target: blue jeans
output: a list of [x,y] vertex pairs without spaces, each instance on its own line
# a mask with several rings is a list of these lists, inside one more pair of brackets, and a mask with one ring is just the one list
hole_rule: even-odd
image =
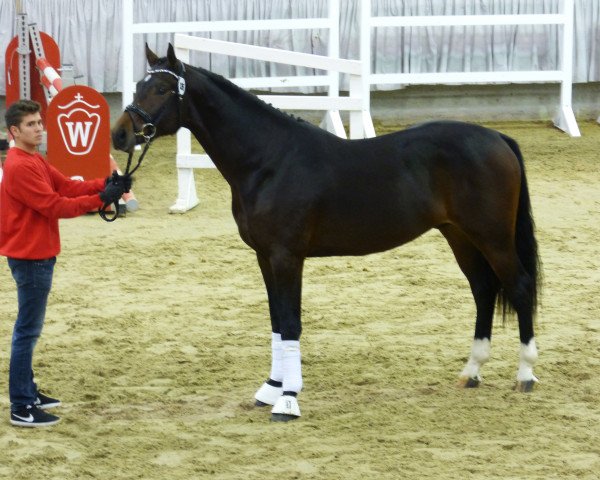
[[25,405],[32,405],[37,397],[37,386],[34,382],[32,363],[34,349],[43,327],[48,297],[51,287],[56,257],[44,260],[23,260],[8,258],[8,264],[17,286],[18,300],[18,313],[13,332],[9,372],[9,394],[12,409]]

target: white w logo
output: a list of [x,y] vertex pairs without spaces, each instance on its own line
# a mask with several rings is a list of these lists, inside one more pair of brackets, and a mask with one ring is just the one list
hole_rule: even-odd
[[[94,145],[100,122],[100,114],[88,112],[80,108],[71,110],[68,114],[60,114],[57,118],[63,143],[69,152],[74,155],[85,155],[89,153]],[[75,118],[68,118],[75,114]],[[80,119],[84,114],[84,118]]]
[[65,122],[66,127],[67,127],[70,140],[70,144],[73,148],[77,148],[79,145],[85,149],[88,145],[89,138],[92,124],[91,120],[87,122]]

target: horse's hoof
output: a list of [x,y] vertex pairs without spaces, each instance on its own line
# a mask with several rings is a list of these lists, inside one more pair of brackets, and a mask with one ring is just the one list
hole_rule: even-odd
[[528,380],[526,381],[517,381],[514,388],[515,391],[524,393],[528,393],[533,391],[537,382],[536,380]]
[[270,406],[272,405],[263,402],[259,400],[256,400],[255,402],[255,406],[260,407]]
[[464,388],[476,388],[480,385],[481,381],[481,379],[479,378],[465,377],[460,377],[458,382],[459,386],[463,387]]
[[271,412],[271,421],[276,422],[287,422],[300,417],[301,415],[298,403],[296,397],[289,395],[282,395],[275,404]]
[[274,422],[287,422],[295,420],[299,418],[298,416],[288,414],[276,413],[272,413],[271,417],[271,421]]

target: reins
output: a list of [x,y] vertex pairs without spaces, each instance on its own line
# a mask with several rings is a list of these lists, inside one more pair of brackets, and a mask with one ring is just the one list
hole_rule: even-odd
[[[139,168],[150,146],[156,130],[153,124],[152,135],[143,135],[145,140],[145,145],[135,167],[130,170],[133,156],[133,150],[129,152],[127,164],[125,172],[121,177],[127,178],[131,177],[134,172]],[[111,222],[115,221],[119,215],[119,201],[117,200],[113,203],[114,210],[112,215],[109,214],[107,209],[110,207],[110,204],[104,204],[98,211],[101,218],[106,221]],[[110,181],[116,182],[118,177],[117,171],[115,171],[111,180]],[[135,133],[138,135],[139,131]]]
[[[145,145],[135,167],[131,169],[133,154],[133,150],[129,152],[125,173],[120,177],[129,179],[140,166],[148,150],[157,131],[156,125],[165,112],[168,106],[167,100],[156,113],[154,118],[138,105],[131,103],[124,109],[131,116],[132,125],[134,125],[132,113],[134,113],[144,120],[144,123],[139,131],[133,131],[136,137],[140,136],[144,138]],[[185,70],[184,64],[180,62],[181,70],[179,75],[172,71],[167,69],[148,69],[147,72],[150,75],[158,73],[166,73],[173,76],[177,79],[177,93],[172,89],[170,93],[176,94],[179,100],[178,104],[179,118],[181,125],[181,102],[185,93],[186,83],[183,77]],[[102,219],[108,222],[113,222],[119,217],[119,203],[118,200],[114,202],[114,211],[111,217],[107,211],[111,204],[104,204],[99,210],[99,214]],[[117,172],[113,172],[113,176],[110,181],[116,182],[118,178]]]

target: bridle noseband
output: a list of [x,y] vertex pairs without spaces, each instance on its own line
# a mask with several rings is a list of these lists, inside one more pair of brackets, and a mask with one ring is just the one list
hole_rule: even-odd
[[[145,122],[139,131],[136,131],[134,126],[134,135],[143,137],[145,144],[144,148],[134,168],[130,170],[132,162],[133,151],[129,152],[126,170],[123,176],[130,177],[140,166],[144,157],[148,150],[157,130],[156,125],[165,113],[168,106],[168,100],[166,100],[153,117],[141,107],[133,102],[124,108],[130,116],[133,127],[135,124],[133,114],[137,115]],[[181,123],[181,105],[186,89],[186,82],[183,76],[185,72],[185,65],[180,61],[180,72],[178,74],[168,69],[147,69],[148,75],[160,73],[165,73],[175,77],[177,80],[177,91],[172,90],[168,93],[176,94],[178,98],[179,126]],[[119,209],[118,202],[115,202],[113,217],[108,217],[107,212],[108,204],[103,205],[99,210],[100,217],[109,222],[115,221],[119,214]]]

